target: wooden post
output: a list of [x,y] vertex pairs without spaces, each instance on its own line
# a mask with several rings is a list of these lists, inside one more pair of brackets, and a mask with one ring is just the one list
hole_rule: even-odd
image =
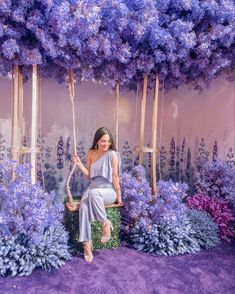
[[141,114],[140,131],[140,140],[139,157],[139,164],[142,165],[143,161],[143,155],[144,139],[144,135],[145,121],[146,105],[147,89],[148,77],[146,73],[144,76],[144,78],[143,91],[141,107]]
[[19,101],[19,90],[18,92],[19,84],[19,69],[18,65],[14,65],[12,73],[13,77],[13,91],[12,110],[12,146],[11,150],[12,160],[20,161],[19,160],[19,119],[18,115]]
[[152,122],[151,143],[151,146],[149,147],[144,146],[144,136],[145,120],[146,106],[147,88],[148,76],[144,75],[143,95],[142,99],[141,110],[141,115],[140,136],[140,145],[133,149],[139,153],[139,164],[142,165],[143,161],[143,154],[146,153],[151,153],[151,181],[152,191],[153,195],[155,195],[157,191],[156,178],[156,169],[157,153],[159,153],[159,148],[157,148],[157,127],[158,105],[158,99],[159,79],[157,75],[156,74],[156,79],[154,97],[153,109]]
[[23,159],[22,155],[23,155],[22,145],[23,141],[24,131],[24,125],[23,108],[23,75],[21,71],[19,70],[18,74],[19,78],[19,107],[18,111],[19,125],[19,162],[22,163]]
[[[153,150],[156,150],[157,136],[157,128],[158,108],[158,101],[159,83],[159,79],[157,75],[156,76],[155,88],[154,95],[153,109],[152,124],[152,138],[151,143]],[[151,153],[151,171],[152,193],[155,194],[156,194],[157,189],[156,180],[157,179],[156,174],[156,156],[157,156],[156,152],[152,152],[154,153]]]
[[115,140],[117,151],[119,148],[119,107],[120,91],[120,86],[119,81],[116,81],[116,123],[115,127],[116,131],[116,140]]
[[33,184],[37,183],[36,182],[37,176],[37,151],[38,153],[37,146],[37,139],[38,119],[38,91],[37,72],[37,66],[35,63],[32,67],[32,110],[31,129],[31,167],[32,165],[31,173],[31,179]]

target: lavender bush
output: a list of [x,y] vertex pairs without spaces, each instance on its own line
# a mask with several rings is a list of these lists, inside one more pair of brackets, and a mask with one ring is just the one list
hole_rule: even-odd
[[125,205],[123,212],[124,216],[126,214],[134,220],[132,221],[136,221],[142,217],[148,217],[148,209],[150,202],[152,199],[151,189],[147,180],[146,180],[144,167],[138,166],[133,168],[132,172],[125,173],[121,176],[122,186],[122,192],[123,198]]
[[41,268],[49,271],[61,267],[65,261],[70,259],[70,255],[68,251],[67,240],[68,242],[68,237],[62,225],[57,225],[46,229],[43,235],[42,241],[38,244],[30,242],[31,240],[23,235],[2,235],[0,232],[0,275],[5,276],[9,275],[14,276],[18,275],[21,276],[30,275],[35,268]]
[[20,236],[4,236],[0,235],[0,275],[3,276],[10,275],[14,276],[18,275],[22,276],[31,274],[35,267],[35,265],[31,251],[31,248],[27,244],[24,238],[20,238]]
[[234,220],[234,218],[231,210],[228,205],[228,204],[225,200],[221,199],[214,198],[202,193],[200,193],[186,199],[189,207],[192,208],[205,211],[209,214],[217,225],[218,225],[221,239],[228,241],[230,241],[231,237],[235,236],[235,232],[232,221]]
[[185,217],[178,220],[176,224],[175,222],[165,223],[161,222],[161,224],[155,223],[152,224],[141,221],[130,230],[129,241],[135,249],[148,253],[159,255],[176,255],[188,253],[195,253],[203,249],[209,249],[219,244],[220,240],[218,232],[218,227],[207,213],[194,210],[187,210]]
[[219,243],[218,228],[209,215],[205,213],[190,211],[184,203],[182,202],[188,189],[187,185],[183,183],[174,183],[171,181],[159,181],[158,186],[158,195],[151,195],[151,190],[148,182],[145,177],[144,169],[139,166],[134,168],[132,173],[123,174],[122,179],[123,194],[125,203],[124,220],[129,218],[129,222],[124,225],[124,233],[128,236],[124,239],[131,244],[135,249],[154,254],[169,255],[174,255],[188,253],[194,253],[203,248],[207,249],[215,246]]
[[163,224],[176,223],[184,218],[186,213],[187,208],[182,202],[186,195],[188,189],[188,185],[184,183],[175,183],[171,181],[162,181],[160,180],[157,185],[158,191],[157,200],[155,204],[150,206],[149,209],[151,219],[156,223]]
[[204,249],[209,249],[214,247],[220,243],[219,229],[217,224],[214,222],[212,217],[208,213],[204,211],[200,211],[196,209],[191,209],[187,211],[187,215],[189,219],[194,238],[195,239],[196,239],[199,246]]
[[[18,274],[22,275],[31,273],[34,267],[41,267],[47,269],[56,268],[64,263],[70,257],[67,244],[68,237],[62,224],[63,212],[63,205],[54,202],[55,196],[53,193],[49,194],[44,192],[38,183],[32,186],[30,176],[30,167],[26,165],[17,165],[16,162],[5,161],[0,166],[1,181],[0,186],[0,197],[2,204],[0,212],[0,241],[2,245],[0,252],[0,264],[2,264],[2,275],[10,274],[13,275]],[[12,257],[10,263],[7,261]]]
[[195,242],[195,238],[191,232],[191,226],[189,221],[185,218],[178,222],[178,227],[171,223],[163,225],[154,224],[151,228],[147,229],[140,226],[136,226],[132,231],[130,235],[130,239],[132,246],[136,249],[144,252],[149,253],[160,255],[175,255],[189,253],[195,253],[201,250],[198,242]]
[[204,193],[212,197],[215,197],[223,199],[229,202],[233,206],[235,206],[235,170],[227,164],[227,162],[219,160],[210,162],[205,160],[200,166],[199,171],[195,174],[196,176],[195,185],[198,192]]

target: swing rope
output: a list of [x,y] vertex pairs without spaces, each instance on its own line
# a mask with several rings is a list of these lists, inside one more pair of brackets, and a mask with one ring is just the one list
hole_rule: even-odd
[[[76,131],[75,117],[74,96],[74,85],[75,83],[74,78],[74,74],[72,70],[69,70],[68,75],[68,81],[69,95],[71,103],[72,109],[72,117],[73,129],[74,153],[76,156],[77,152],[77,148]],[[76,164],[74,164],[68,177],[66,184],[66,190],[68,197],[69,201],[66,204],[67,209],[70,211],[74,211],[78,209],[78,205],[74,203],[73,198],[70,187],[70,183],[73,175],[76,169]],[[116,125],[115,123],[116,131],[116,143],[118,147],[119,141],[119,133],[118,135],[119,127],[119,102],[120,94],[119,85],[119,81],[117,81],[116,84]],[[122,204],[123,205],[118,204],[113,204],[105,207],[119,207],[124,205]]]
[[[68,75],[68,83],[69,93],[72,109],[72,114],[73,132],[74,151],[75,156],[77,153],[77,149],[76,131],[75,116],[74,97],[74,86],[75,82],[74,79],[74,75],[73,70],[69,70]],[[69,204],[70,206],[74,206],[73,203],[73,197],[71,192],[70,185],[71,180],[76,168],[76,164],[74,163],[73,167],[71,170],[66,183],[66,190],[69,200]]]

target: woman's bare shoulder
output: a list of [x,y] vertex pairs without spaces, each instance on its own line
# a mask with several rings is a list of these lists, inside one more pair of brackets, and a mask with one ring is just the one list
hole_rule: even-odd
[[87,158],[91,158],[91,159],[95,157],[96,155],[96,151],[94,150],[89,149],[87,153]]
[[91,158],[93,155],[93,150],[90,150],[90,148],[87,152],[87,158]]

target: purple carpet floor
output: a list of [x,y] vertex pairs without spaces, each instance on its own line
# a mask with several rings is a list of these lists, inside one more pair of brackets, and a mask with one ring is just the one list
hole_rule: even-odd
[[86,263],[81,256],[75,257],[60,269],[49,272],[37,270],[27,277],[14,277],[0,278],[0,294],[64,294],[66,293],[73,294],[77,293],[82,294],[113,294],[117,293],[130,294],[134,293],[179,294],[207,293],[220,294],[235,294],[235,242],[229,244],[223,244],[212,250],[208,251],[201,251],[199,254],[168,257],[162,256],[152,256],[124,247],[113,250],[96,250],[94,253],[94,261],[90,264]]

